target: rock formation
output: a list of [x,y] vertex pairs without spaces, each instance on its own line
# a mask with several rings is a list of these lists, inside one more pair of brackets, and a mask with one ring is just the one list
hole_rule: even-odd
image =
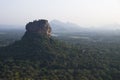
[[24,36],[23,37],[29,34],[35,34],[33,33],[40,35],[42,35],[50,37],[51,35],[51,28],[48,22],[48,20],[41,19],[37,21],[38,20],[36,20],[32,22],[29,22],[26,26],[26,32]]

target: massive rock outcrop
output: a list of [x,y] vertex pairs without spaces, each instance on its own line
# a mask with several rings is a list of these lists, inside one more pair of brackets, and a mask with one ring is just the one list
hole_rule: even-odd
[[34,34],[41,35],[49,37],[51,36],[51,28],[48,22],[48,20],[42,19],[38,20],[39,21],[36,20],[32,22],[29,22],[26,26],[26,31],[23,37],[24,38],[29,35]]

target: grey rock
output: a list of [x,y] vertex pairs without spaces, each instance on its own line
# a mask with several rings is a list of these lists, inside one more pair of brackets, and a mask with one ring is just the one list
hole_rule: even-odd
[[42,19],[38,20],[36,20],[32,22],[29,22],[26,26],[26,32],[29,33],[36,33],[42,35],[44,35],[50,37],[51,35],[51,28],[49,22],[48,24],[48,20]]

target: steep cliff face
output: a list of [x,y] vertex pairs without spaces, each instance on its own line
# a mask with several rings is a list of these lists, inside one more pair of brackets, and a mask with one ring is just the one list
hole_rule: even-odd
[[[28,60],[28,56],[30,60],[31,59],[32,59],[31,55],[33,55],[39,58],[41,56],[37,56],[48,52],[45,52],[51,50],[52,50],[52,47],[54,47],[54,45],[56,44],[53,42],[56,42],[52,39],[51,34],[51,28],[47,20],[41,19],[37,21],[29,22],[30,23],[26,24],[25,29],[26,27],[26,31],[25,33],[21,39],[22,40],[17,41],[10,45],[6,46],[6,47],[1,49],[1,53],[0,56],[8,57],[6,55],[10,56],[14,58],[16,58],[17,55],[17,59],[19,56],[19,59],[25,59],[26,56]],[[54,52],[54,48],[53,49],[53,50]],[[47,56],[46,53],[45,55]],[[33,58],[36,59],[38,58]]]
[[50,37],[51,35],[51,28],[48,22],[48,20],[42,19],[38,20],[39,21],[36,20],[32,22],[29,22],[26,26],[26,31],[25,36],[27,32],[28,35],[30,32],[30,34],[33,33],[40,35],[42,35]]

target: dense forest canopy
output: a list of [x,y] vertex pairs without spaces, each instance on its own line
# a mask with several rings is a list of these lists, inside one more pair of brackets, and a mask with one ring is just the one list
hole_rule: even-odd
[[[57,37],[49,37],[44,35],[40,35],[37,33],[32,33],[26,32],[22,38],[22,39],[15,37],[19,40],[16,40],[14,35],[11,35],[11,37],[14,36],[12,39],[7,36],[5,37],[1,35],[0,36],[3,39],[0,43],[1,46],[0,51],[0,79],[5,80],[119,80],[120,78],[120,44],[120,40],[116,38],[113,41],[113,36],[108,38],[104,36],[99,35],[95,36],[90,36],[89,34],[89,39],[88,41],[88,36],[82,35],[83,34],[78,35],[78,33],[72,33],[68,34],[64,33],[60,33],[56,34],[61,36]],[[73,36],[73,35],[77,35],[77,37],[74,37]],[[47,27],[46,30],[44,31],[47,31]],[[78,38],[79,35],[80,38]],[[7,44],[10,43],[9,45]],[[72,38],[71,37],[72,34]]]

